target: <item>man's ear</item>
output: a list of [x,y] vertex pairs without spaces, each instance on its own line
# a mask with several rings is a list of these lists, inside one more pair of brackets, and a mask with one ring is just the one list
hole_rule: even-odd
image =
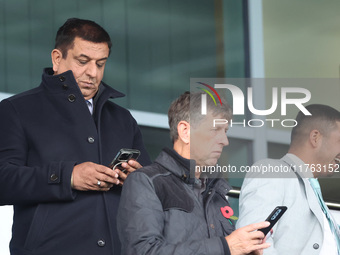
[[319,130],[318,130],[315,129],[311,131],[309,136],[309,140],[313,148],[317,148],[321,143],[322,139],[322,135]]
[[178,139],[180,139],[183,143],[188,144],[190,144],[190,124],[188,122],[184,121],[180,121],[178,124],[177,128],[178,134]]
[[56,73],[58,72],[60,62],[62,58],[62,52],[58,49],[53,49],[51,53],[51,57],[53,66],[53,70],[55,74]]

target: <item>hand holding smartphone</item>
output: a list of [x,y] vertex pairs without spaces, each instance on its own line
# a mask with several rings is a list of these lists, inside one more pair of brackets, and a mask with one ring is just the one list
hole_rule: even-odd
[[265,236],[268,234],[268,233],[282,216],[285,212],[287,209],[287,207],[285,206],[277,206],[271,213],[267,218],[265,221],[271,222],[269,223],[271,224],[267,227],[262,229],[259,229],[257,230],[263,232]]
[[120,165],[124,162],[128,162],[131,159],[137,160],[140,154],[140,151],[136,149],[131,149],[123,148],[117,153],[115,157],[112,161],[109,166],[109,168],[113,169],[117,168],[123,172],[124,172],[126,171],[127,170]]

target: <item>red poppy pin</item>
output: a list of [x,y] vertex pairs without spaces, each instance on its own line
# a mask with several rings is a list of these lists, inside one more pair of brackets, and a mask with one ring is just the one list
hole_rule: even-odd
[[228,219],[237,220],[238,218],[239,217],[233,216],[234,213],[232,208],[228,206],[226,206],[224,207],[219,208],[221,209],[221,212],[224,217]]

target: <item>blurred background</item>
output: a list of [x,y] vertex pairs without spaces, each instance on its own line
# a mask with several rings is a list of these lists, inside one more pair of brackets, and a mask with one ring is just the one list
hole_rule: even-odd
[[[321,103],[328,104],[340,110],[339,94],[340,40],[340,0],[299,0],[142,0],[0,0],[0,100],[9,96],[39,86],[43,68],[51,66],[50,54],[53,48],[56,31],[68,18],[75,17],[93,20],[103,26],[109,33],[113,42],[112,52],[105,71],[104,81],[127,96],[114,102],[130,109],[142,129],[144,141],[153,160],[162,148],[171,145],[168,132],[167,110],[172,100],[185,91],[190,89],[190,78],[252,78],[254,83],[241,87],[245,95],[247,86],[256,86],[256,81],[267,81],[265,86],[259,85],[253,102],[259,107],[271,107],[271,86],[282,87],[286,86],[285,81],[298,80],[305,84],[311,81],[312,103]],[[229,130],[230,145],[226,147],[221,158],[221,162],[238,166],[251,164],[258,159],[269,157],[281,158],[287,151],[290,140],[290,130],[279,128],[244,129],[235,127]],[[8,254],[8,244],[11,234],[12,206],[2,206],[0,210],[0,254]],[[340,190],[339,179],[334,178],[321,181],[324,197],[336,214],[340,203]],[[237,191],[241,186],[244,176],[230,176],[229,180],[236,192],[231,198],[233,208],[238,216],[238,206]],[[286,118],[295,118],[296,112],[292,111]],[[248,112],[247,118],[253,118]]]

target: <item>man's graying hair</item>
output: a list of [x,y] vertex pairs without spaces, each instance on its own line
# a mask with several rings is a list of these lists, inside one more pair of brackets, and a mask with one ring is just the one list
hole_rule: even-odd
[[220,118],[226,119],[230,121],[232,114],[232,110],[228,103],[221,97],[222,105],[218,101],[216,106],[211,97],[207,97],[207,115],[203,115],[201,113],[201,97],[202,93],[198,92],[192,93],[187,91],[181,95],[175,100],[172,103],[168,111],[168,119],[170,130],[170,137],[173,143],[178,139],[178,135],[177,126],[180,121],[185,121],[189,123],[193,127],[195,127],[208,115],[211,114]]

